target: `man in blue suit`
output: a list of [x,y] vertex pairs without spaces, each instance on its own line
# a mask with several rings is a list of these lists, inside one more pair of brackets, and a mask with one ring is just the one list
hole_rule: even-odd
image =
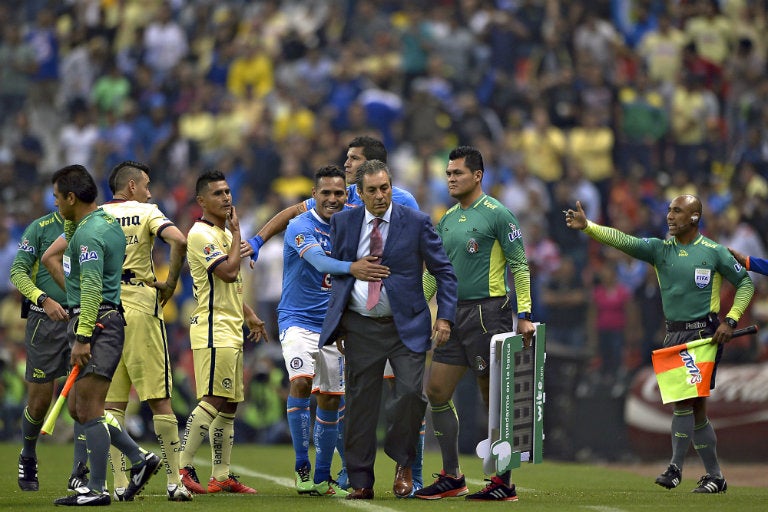
[[[422,212],[392,203],[392,177],[385,163],[370,159],[358,168],[356,184],[365,206],[337,213],[331,217],[332,258],[353,261],[370,254],[381,257],[381,264],[390,268],[390,276],[382,280],[359,280],[350,275],[334,276],[330,301],[320,337],[320,345],[337,342],[346,355],[346,415],[345,448],[349,481],[353,490],[346,499],[373,499],[374,465],[377,447],[376,430],[382,386],[382,374],[388,358],[396,374],[393,395],[386,407],[387,427],[384,451],[397,463],[393,491],[397,497],[408,497],[413,487],[410,465],[414,460],[419,431],[426,407],[423,385],[426,355],[433,342],[441,345],[449,338],[457,305],[457,278],[429,217]],[[430,311],[423,292],[422,275],[424,265],[437,280],[437,318],[432,327]]]

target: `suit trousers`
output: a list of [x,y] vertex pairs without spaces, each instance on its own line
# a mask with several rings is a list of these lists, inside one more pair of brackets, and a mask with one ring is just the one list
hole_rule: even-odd
[[397,463],[406,466],[411,464],[415,459],[420,427],[426,410],[427,400],[423,390],[426,354],[412,351],[401,342],[393,319],[374,319],[346,310],[341,320],[341,326],[345,334],[346,401],[345,422],[345,444],[346,466],[352,488],[374,488],[374,466],[377,448],[377,438],[376,433],[380,409],[385,364],[388,358],[394,370],[394,388],[385,406],[386,434],[384,445],[385,453]]

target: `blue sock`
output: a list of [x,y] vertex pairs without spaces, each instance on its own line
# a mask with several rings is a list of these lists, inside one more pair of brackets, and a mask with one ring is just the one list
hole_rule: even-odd
[[300,398],[289,396],[287,400],[287,418],[292,438],[296,459],[295,466],[295,470],[310,465],[308,453],[310,438],[310,398]]
[[332,460],[338,436],[338,410],[323,410],[318,407],[316,410],[316,419],[314,429],[314,443],[316,450],[316,458],[314,480],[315,483],[320,483],[328,480],[331,476],[330,472]]
[[420,488],[423,488],[423,461],[426,425],[425,419],[423,420],[420,427],[419,438],[416,448],[416,456],[411,466],[412,473],[412,477],[414,484],[418,484]]
[[344,439],[344,428],[345,406],[345,400],[343,396],[340,399],[338,413],[338,433],[336,445],[336,449],[339,454],[342,464],[342,468],[345,468]]

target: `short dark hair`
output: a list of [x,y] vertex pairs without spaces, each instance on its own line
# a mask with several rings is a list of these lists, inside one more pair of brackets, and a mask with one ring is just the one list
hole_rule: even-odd
[[352,139],[348,145],[348,148],[359,147],[363,148],[362,152],[366,159],[367,160],[379,160],[385,163],[387,162],[387,151],[382,141],[369,136],[359,136]]
[[93,178],[84,166],[77,164],[65,166],[52,174],[51,183],[56,185],[60,194],[65,195],[72,193],[83,203],[94,203],[98,194],[98,188]]
[[471,171],[480,170],[484,172],[484,167],[482,155],[479,150],[471,146],[459,146],[451,151],[449,155],[449,160],[455,160],[464,158],[465,164]]
[[346,173],[337,165],[334,164],[320,167],[315,173],[315,185],[318,186],[320,178],[329,177],[339,177],[343,179],[341,180],[346,180]]
[[201,195],[202,192],[211,182],[226,181],[224,174],[220,171],[216,170],[210,170],[202,173],[198,178],[196,184],[195,190],[197,196]]
[[147,165],[135,161],[127,160],[118,164],[111,170],[108,182],[109,188],[113,194],[122,189],[127,185],[130,180],[138,180],[142,171],[143,172],[150,176],[150,169]]
[[386,163],[376,159],[372,160],[367,160],[358,167],[355,178],[355,182],[358,188],[362,189],[362,184],[364,176],[374,174],[384,170],[388,174],[390,185],[392,182],[392,175]]

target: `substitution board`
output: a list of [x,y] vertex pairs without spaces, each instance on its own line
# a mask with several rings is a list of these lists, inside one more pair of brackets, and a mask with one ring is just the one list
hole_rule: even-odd
[[490,343],[490,370],[488,438],[479,443],[476,450],[478,456],[483,459],[483,467],[486,474],[502,473],[520,467],[522,462],[535,463],[542,462],[544,408],[545,398],[544,388],[545,340],[545,324],[535,323],[536,331],[531,347],[524,349],[522,336],[512,332],[494,335]]

